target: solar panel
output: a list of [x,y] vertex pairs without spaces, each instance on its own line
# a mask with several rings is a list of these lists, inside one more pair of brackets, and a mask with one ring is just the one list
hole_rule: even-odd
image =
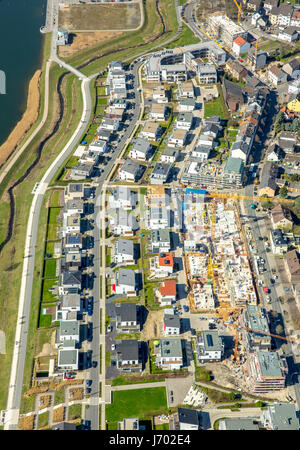
[[207,336],[207,343],[209,347],[212,346],[213,346],[213,342],[212,337],[209,333]]

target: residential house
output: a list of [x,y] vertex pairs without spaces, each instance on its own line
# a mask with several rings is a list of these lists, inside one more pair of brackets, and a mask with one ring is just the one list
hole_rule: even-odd
[[238,186],[242,185],[242,181],[244,170],[244,162],[242,159],[229,156],[226,161],[224,169],[223,182],[225,184],[235,185]]
[[123,372],[127,372],[132,373],[142,372],[143,368],[142,342],[132,339],[121,340],[121,343],[116,344],[116,348],[117,360],[116,364],[118,369]]
[[233,41],[232,52],[237,56],[247,54],[250,49],[250,43],[242,37],[240,36],[239,36]]
[[166,190],[164,186],[160,185],[151,185],[147,187],[147,191],[145,199],[145,204],[146,206],[157,207],[165,207],[169,205],[169,200],[170,200],[169,196],[166,192]]
[[206,147],[210,147],[212,150],[216,145],[217,147],[217,143],[215,140],[214,136],[211,136],[208,134],[201,133],[199,137],[197,143],[197,145]]
[[287,74],[281,70],[281,69],[276,66],[272,66],[268,71],[268,77],[271,83],[276,86],[283,83],[287,81]]
[[167,92],[164,86],[160,85],[161,86],[154,87],[152,90],[152,96],[155,101],[157,101],[157,103],[167,103],[168,101],[168,99]]
[[110,204],[111,208],[121,208],[127,210],[131,210],[136,206],[138,201],[137,192],[131,190],[129,187],[125,186],[118,186],[112,191],[112,195],[110,198]]
[[169,147],[165,147],[167,148],[164,148],[161,154],[160,160],[165,163],[174,164],[177,160],[179,155],[179,151],[174,148]]
[[300,60],[299,60],[296,58],[295,58],[288,62],[289,63],[284,64],[283,69],[292,79],[297,78],[299,77],[300,73]]
[[71,180],[81,180],[86,179],[91,177],[94,171],[94,169],[93,165],[85,163],[78,163],[75,167],[71,168],[69,176]]
[[281,40],[289,42],[293,42],[297,40],[299,35],[297,30],[293,27],[289,26],[278,32],[278,39]]
[[206,125],[203,131],[203,135],[212,136],[216,140],[220,132],[220,128],[217,124],[211,123],[210,123]]
[[79,313],[81,309],[81,302],[80,295],[78,294],[68,294],[61,297],[61,301],[58,308],[57,307],[56,316],[56,320],[58,321],[62,320],[66,320],[68,316],[68,313],[73,312]]
[[154,277],[157,278],[161,278],[166,277],[170,275],[174,272],[174,261],[172,253],[168,252],[170,253],[160,253],[156,256],[154,256],[153,260],[154,260],[152,264],[150,264],[150,273],[154,273]]
[[135,159],[145,161],[149,160],[152,154],[152,147],[151,145],[146,139],[142,138],[137,138],[137,139],[133,141],[132,147],[129,152],[129,157]]
[[[82,234],[80,233],[73,233],[69,232],[71,233],[67,233],[66,232],[64,245],[66,249],[81,249],[82,247]],[[68,216],[71,217],[73,216]]]
[[79,293],[81,289],[82,275],[81,271],[65,271],[61,273],[60,272],[59,283],[59,295],[75,294]]
[[[248,53],[248,59],[251,64],[254,65],[254,70],[259,70],[265,67],[267,63],[267,54],[265,51],[261,50],[255,50],[255,45],[253,45],[250,49]],[[256,56],[255,58],[255,54],[256,52]]]
[[115,263],[120,264],[131,265],[135,264],[135,257],[134,244],[132,240],[121,239],[117,239],[115,242],[114,249],[114,259]]
[[190,112],[196,109],[196,102],[194,98],[179,98],[178,102],[178,106],[179,112]]
[[150,118],[156,120],[160,121],[164,121],[167,120],[167,109],[165,105],[163,104],[152,103],[150,110]]
[[160,301],[160,305],[163,306],[170,306],[174,303],[176,302],[176,281],[174,280],[164,280],[161,284],[158,291],[158,296]]
[[287,131],[282,131],[279,138],[279,145],[284,152],[287,153],[293,153],[297,144],[297,134],[293,132]]
[[217,362],[221,361],[224,354],[224,344],[222,338],[219,336],[218,331],[201,331],[199,335],[197,336],[195,344],[197,356],[200,364],[211,362]]
[[104,140],[94,140],[89,146],[89,150],[92,152],[98,153],[102,154],[107,152],[108,150],[108,145],[106,141]]
[[279,162],[280,160],[284,158],[285,154],[280,148],[277,144],[273,144],[269,147],[267,155],[267,161],[274,162]]
[[174,310],[170,308],[164,310],[163,324],[163,328],[165,336],[178,335],[180,335],[181,327],[180,320],[179,316],[175,314]]
[[200,426],[199,411],[189,408],[178,408],[178,413],[179,429],[182,430],[199,430]]
[[194,87],[192,81],[185,81],[187,82],[183,82],[179,83],[178,87],[179,97],[188,97],[193,98],[194,96]]
[[227,105],[229,110],[233,112],[239,110],[244,103],[243,91],[241,87],[241,86],[230,81],[224,78],[222,85],[222,89],[224,97],[224,99]]
[[288,243],[286,239],[283,234],[282,230],[280,229],[275,229],[270,231],[270,241],[273,254],[282,255],[287,252],[288,248]]
[[[289,4],[285,3],[280,3],[279,7],[278,8],[278,13],[279,11],[277,22],[278,27],[288,27],[290,24],[291,19],[293,10],[293,6]],[[272,16],[275,12],[275,11],[274,8],[271,12]]]
[[135,217],[132,213],[128,213],[122,209],[117,209],[111,218],[110,225],[112,230],[115,235],[118,235],[133,236],[135,232],[139,227]]
[[286,264],[286,269],[290,282],[294,284],[300,282],[300,268],[299,253],[295,250],[291,250],[293,251],[289,251],[286,255],[285,266]]
[[81,215],[78,213],[74,213],[76,214],[68,215],[64,214],[63,217],[63,236],[64,236],[69,233],[75,234],[80,233],[80,223]]
[[97,129],[97,136],[99,140],[103,140],[107,142],[109,142],[110,141],[113,134],[111,130],[105,129],[101,127]]
[[277,8],[279,5],[279,1],[281,0],[265,0],[263,6],[267,14],[271,12],[273,8]]
[[115,311],[116,331],[122,333],[135,333],[140,332],[140,324],[138,321],[138,311],[136,303],[116,303],[115,307]]
[[230,74],[233,78],[239,81],[244,81],[248,74],[248,70],[237,61],[232,58],[230,58],[226,61],[225,68]]
[[244,161],[245,164],[247,160],[251,149],[250,144],[250,138],[248,139],[246,138],[242,139],[238,137],[237,138],[237,139],[233,144],[231,148],[231,156],[234,158],[239,158]]
[[193,118],[194,118],[192,113],[179,113],[177,118],[175,122],[175,125],[177,129],[181,129],[189,131],[191,129],[193,122]]
[[64,422],[59,422],[61,423],[56,423],[52,426],[52,430],[58,430],[69,431],[73,430],[72,431],[77,429],[76,424],[72,423]]
[[274,404],[268,405],[266,409],[262,413],[261,418],[261,422],[266,429],[271,430],[282,430],[286,431],[293,430],[299,430],[299,418],[297,417],[296,406],[295,404],[283,403],[279,403],[275,402]]
[[170,234],[169,230],[165,229],[159,229],[151,231],[151,241],[152,253],[158,253],[169,252],[171,247],[170,240]]
[[234,430],[238,431],[240,430],[253,431],[257,431],[260,429],[256,419],[249,417],[246,418],[242,417],[237,417],[235,418],[231,418],[221,419],[219,422],[219,430]]
[[218,79],[216,67],[212,64],[204,63],[199,63],[197,68],[197,72],[198,80],[200,84],[216,84]]
[[66,204],[69,200],[74,200],[76,199],[83,200],[84,196],[84,184],[82,183],[70,183],[65,187],[64,194],[64,200]]
[[145,123],[143,128],[141,132],[140,131],[140,135],[150,140],[156,141],[158,140],[160,136],[162,131],[161,126],[157,123],[148,121],[148,122]]
[[138,164],[137,162],[127,158],[119,170],[118,175],[121,181],[137,182],[140,179],[145,169],[145,166]]
[[185,129],[181,129],[175,128],[171,133],[168,139],[168,145],[170,146],[177,147],[175,146],[183,147],[186,145],[187,137],[188,137],[188,133]]
[[208,147],[200,145],[200,146],[195,147],[192,152],[191,156],[196,159],[196,160],[201,162],[205,162],[209,159],[212,149],[212,147]]
[[290,26],[292,27],[299,28],[300,26],[300,11],[295,9],[294,9],[292,13],[292,15],[290,21]]
[[280,204],[277,204],[271,211],[271,221],[274,229],[280,228],[284,229],[285,228],[289,228],[291,229],[293,225],[293,220],[292,216],[291,211],[286,208]]
[[[295,113],[299,113],[300,111],[300,104],[298,92],[296,94],[295,92],[296,97],[287,104],[288,109],[292,112]],[[300,78],[299,80],[295,80],[294,89],[297,90],[298,88],[297,86],[299,86],[299,91],[300,93]],[[291,86],[292,85],[289,85],[289,89]]]
[[129,297],[132,296],[137,296],[139,290],[137,285],[136,274],[134,270],[121,268],[115,272],[115,284],[112,284],[112,291],[116,294],[124,294]]
[[58,368],[64,370],[78,370],[78,349],[60,349],[58,355]]
[[269,164],[269,163],[265,164],[264,164],[261,175],[260,183],[258,189],[258,194],[259,196],[266,195],[269,197],[274,197],[277,187],[276,182],[277,172],[277,168],[274,163]]
[[137,430],[141,430],[145,429],[144,426],[140,425],[140,422],[138,418],[124,418],[123,420],[118,422],[118,430],[125,431],[123,430],[130,431]]
[[158,184],[160,185],[167,182],[172,166],[171,164],[156,162],[153,170],[150,176],[150,183],[153,184]]
[[64,270],[72,271],[76,271],[81,269],[82,265],[81,256],[81,252],[79,248],[77,251],[71,250],[73,251],[69,251],[69,252],[65,250],[65,254],[63,258],[62,257],[60,261],[62,261],[64,265],[65,269]]
[[81,323],[77,320],[61,320],[60,323],[59,334],[62,345],[65,341],[67,343],[69,348],[71,348],[75,349],[75,345],[80,342],[79,341],[79,323]]
[[159,344],[156,355],[156,365],[160,368],[164,370],[180,370],[183,366],[183,357],[182,340],[178,338],[163,338],[165,339],[160,339]]
[[260,9],[262,5],[262,1],[260,0],[248,0],[247,3],[247,9],[253,10],[254,11],[258,11]]
[[170,227],[170,219],[169,214],[170,214],[169,210],[166,209],[166,207],[159,207],[151,206],[149,210],[149,227],[152,231],[153,230],[165,229]]

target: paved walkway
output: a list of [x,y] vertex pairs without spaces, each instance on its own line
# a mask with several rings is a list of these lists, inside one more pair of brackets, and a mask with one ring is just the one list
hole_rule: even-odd
[[136,384],[124,385],[116,386],[112,386],[110,387],[112,391],[134,390],[137,389],[153,388],[158,387],[166,387],[166,381],[164,381],[160,382],[144,383]]

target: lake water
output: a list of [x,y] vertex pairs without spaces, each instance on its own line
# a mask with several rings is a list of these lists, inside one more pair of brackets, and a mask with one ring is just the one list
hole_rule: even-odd
[[40,26],[45,24],[45,20],[47,0],[0,0],[0,69],[4,71],[6,75],[6,95],[0,95],[0,145],[3,143],[16,124],[21,118],[26,107],[28,88],[28,84],[34,73],[40,67],[42,54],[43,35],[39,31]]

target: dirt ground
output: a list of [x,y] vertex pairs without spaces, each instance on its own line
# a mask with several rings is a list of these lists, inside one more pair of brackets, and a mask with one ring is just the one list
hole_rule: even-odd
[[34,415],[29,415],[31,416],[26,416],[22,417],[19,419],[18,428],[20,430],[33,430],[34,422]]
[[83,398],[83,389],[81,388],[70,388],[69,391],[69,400],[71,401],[78,400],[82,400]]
[[40,401],[39,410],[43,409],[47,407],[50,407],[51,403],[51,396],[49,395],[45,395],[40,397]]
[[135,29],[139,27],[141,19],[140,5],[136,3],[128,4],[113,3],[111,4],[96,4],[64,6],[59,9],[59,26],[68,29],[69,31],[84,30],[118,30]]
[[121,32],[85,32],[81,33],[77,33],[72,35],[72,40],[71,44],[64,46],[60,46],[58,49],[58,53],[60,57],[66,57],[71,56],[80,51],[96,45],[100,43],[118,36],[122,34]]
[[19,121],[6,140],[0,147],[0,166],[2,166],[10,155],[12,153],[23,138],[25,134],[37,119],[39,110],[39,102],[40,96],[39,87],[41,72],[41,70],[37,70],[34,75],[30,81],[29,85],[26,110],[23,115],[20,121]]
[[161,331],[160,332],[163,320],[163,310],[160,310],[156,311],[149,311],[146,322],[141,333],[141,337],[140,340],[148,340],[156,338],[163,337],[163,335]]
[[[244,392],[248,392],[252,395],[256,395],[250,392],[248,387],[246,384],[243,375],[241,378],[237,375],[241,372],[236,373],[233,369],[237,367],[226,363],[215,363],[207,365],[207,369],[211,370],[214,377],[214,382],[219,385],[227,388],[234,389],[240,387]],[[286,397],[288,394],[288,390],[286,387],[285,389],[271,393],[266,394],[262,394],[261,397],[268,398],[272,400],[286,401]],[[257,397],[259,398],[261,396],[258,393]]]
[[60,422],[64,421],[65,409],[63,406],[55,409],[53,409],[53,422],[57,423]]

